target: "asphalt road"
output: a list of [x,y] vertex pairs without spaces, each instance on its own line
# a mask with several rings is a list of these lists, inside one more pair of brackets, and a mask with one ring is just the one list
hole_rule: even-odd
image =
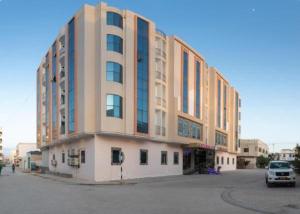
[[232,172],[223,173],[222,175],[201,175],[179,176],[134,180],[135,184],[121,185],[105,185],[89,186],[72,184],[39,177],[28,174],[24,174],[19,172],[12,174],[9,169],[5,169],[2,176],[0,176],[0,214],[120,214],[182,214],[196,213],[199,214],[211,213],[234,214],[251,214],[255,213],[274,214],[276,213],[281,214],[285,213],[300,214],[300,185],[299,177],[296,188],[288,187],[279,187],[267,188],[264,182],[264,170],[239,170]]

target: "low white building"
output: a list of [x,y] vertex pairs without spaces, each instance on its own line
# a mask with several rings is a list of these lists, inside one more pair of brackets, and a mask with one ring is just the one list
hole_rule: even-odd
[[295,159],[295,149],[281,149],[280,153],[279,154],[280,160],[289,161],[294,161]]
[[25,169],[26,160],[27,152],[38,150],[37,149],[36,143],[19,143],[16,148],[16,153],[15,162],[16,166],[18,166],[23,169]]

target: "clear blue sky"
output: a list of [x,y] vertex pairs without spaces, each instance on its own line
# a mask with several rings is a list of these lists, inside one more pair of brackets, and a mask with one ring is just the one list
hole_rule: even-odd
[[[217,67],[241,93],[243,103],[242,114],[242,138],[259,138],[268,143],[280,143],[274,148],[291,147],[291,143],[300,142],[300,16],[300,0],[187,0],[110,0],[106,3],[122,9],[128,9],[141,14],[155,22],[157,26],[168,34],[175,34],[191,45],[205,57],[209,65]],[[95,4],[100,1],[91,0],[0,0],[0,124],[4,129],[4,147],[13,147],[20,141],[35,142],[35,110],[35,73],[41,59],[61,28],[67,21],[84,3]]]

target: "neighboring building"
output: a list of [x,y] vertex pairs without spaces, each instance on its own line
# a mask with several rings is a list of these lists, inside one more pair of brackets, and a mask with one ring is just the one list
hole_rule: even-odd
[[0,161],[1,163],[4,159],[3,146],[3,132],[1,126],[0,129]]
[[23,169],[25,168],[25,164],[26,160],[27,152],[37,150],[37,144],[35,143],[18,143],[16,149],[16,155],[15,162],[16,166],[18,166]]
[[261,156],[268,157],[269,152],[269,148],[267,144],[258,139],[240,139],[240,153],[238,154],[238,158],[247,161],[249,161],[249,164],[245,167],[248,168],[256,168],[256,161],[257,157]]
[[289,161],[294,161],[295,159],[295,149],[281,149],[280,154],[279,152],[280,157],[279,158],[280,160]]
[[10,163],[16,163],[16,149],[14,149],[10,151],[9,158]]
[[58,173],[71,174],[75,177],[97,181],[120,179],[120,155],[125,154],[125,160],[122,166],[124,179],[155,176],[178,175],[184,173],[192,173],[215,165],[215,151],[223,163],[218,164],[225,170],[232,170],[236,168],[236,155],[239,147],[240,113],[240,99],[238,93],[216,69],[208,67],[203,57],[185,42],[174,36],[167,36],[157,29],[153,22],[137,14],[127,10],[122,11],[102,3],[96,6],[85,5],[68,23],[61,31],[44,58],[37,71],[37,144],[42,152],[42,167]]
[[29,151],[31,152],[27,152],[26,157],[25,159],[24,157],[24,169],[27,170],[34,170],[38,169],[41,165],[42,159],[42,155],[41,151]]

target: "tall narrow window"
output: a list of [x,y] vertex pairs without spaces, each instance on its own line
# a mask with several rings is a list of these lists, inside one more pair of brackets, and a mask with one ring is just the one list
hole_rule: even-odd
[[173,163],[174,165],[178,165],[179,163],[179,152],[174,152]]
[[167,165],[167,151],[162,151],[161,154],[161,165]]
[[86,155],[85,154],[85,150],[81,150],[80,153],[80,157],[81,163],[85,163],[85,159]]
[[220,128],[221,128],[221,80],[218,79],[217,90],[217,127]]
[[111,34],[107,34],[107,50],[110,51],[119,52],[117,53],[123,54],[123,39],[120,37],[116,35]]
[[182,99],[182,103],[183,111],[184,113],[188,113],[188,53],[184,51],[183,54],[183,60],[182,77],[182,82],[183,88]]
[[145,150],[141,149],[140,152],[140,165],[147,165],[148,163],[148,150]]
[[107,25],[111,25],[116,26],[120,28],[123,28],[123,19],[121,15],[117,13],[113,12],[107,12]]
[[69,133],[73,133],[75,130],[75,25],[74,21],[75,22],[74,18],[68,23],[69,29],[69,36],[68,43],[69,41],[68,56],[68,129]]
[[[49,140],[49,120],[50,114],[49,109],[50,105],[49,98],[49,90],[50,86],[49,81],[49,64],[47,63],[45,70],[45,109],[46,113],[45,117],[46,129],[46,142],[50,141]],[[49,54],[47,54],[46,59],[46,61],[49,61],[48,56],[49,58]]]
[[56,49],[56,42],[55,42],[52,47],[52,82],[52,127],[53,133],[54,135],[54,130],[56,130],[57,124],[57,98],[56,100],[57,92],[56,75],[57,62]]
[[224,107],[223,111],[224,109],[223,117],[224,115],[223,119],[224,117],[223,123],[223,127],[225,131],[227,128],[227,87],[228,86],[224,85],[223,92],[223,100],[224,98],[223,103]]
[[201,90],[200,92],[201,88],[200,86],[201,76],[200,65],[201,65],[199,61],[196,61],[196,89],[195,87],[196,93],[196,108],[195,113],[197,118],[200,118],[200,98]]
[[122,97],[118,96],[119,95],[108,94],[107,97],[106,110],[106,114],[109,118],[110,117],[122,118]]
[[149,23],[144,20],[140,18],[137,18],[137,54],[136,58],[137,62],[136,72],[137,76],[137,97],[136,95],[137,103],[137,113],[136,117],[137,121],[136,122],[137,126],[136,128],[137,132],[147,134],[148,132],[148,115],[149,109],[148,105],[149,99],[148,100],[149,94],[149,38]]
[[239,144],[239,107],[241,102],[239,96],[239,95],[236,91],[235,96],[235,146],[236,150],[238,149],[240,145]]
[[108,61],[106,64],[106,78],[107,80],[117,82],[122,83],[122,77],[123,69],[121,64],[114,62]]

